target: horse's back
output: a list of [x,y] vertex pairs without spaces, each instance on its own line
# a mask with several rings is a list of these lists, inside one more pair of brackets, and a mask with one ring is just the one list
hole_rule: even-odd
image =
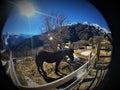
[[[72,55],[69,53],[74,53],[70,50],[72,49],[69,49],[65,50],[61,50],[54,52],[44,51],[40,51],[37,56],[37,60],[40,60],[41,62],[45,61],[49,63],[57,62],[61,61],[67,54],[68,56]],[[69,54],[70,54],[71,55],[69,55]]]
[[46,61],[47,62],[53,62],[53,60],[52,60],[54,56],[53,57],[53,52],[44,51],[40,51],[37,56],[37,61],[40,62],[41,61],[42,62]]

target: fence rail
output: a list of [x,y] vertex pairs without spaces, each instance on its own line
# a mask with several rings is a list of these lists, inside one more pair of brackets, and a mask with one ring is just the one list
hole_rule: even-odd
[[[75,90],[75,89],[85,77],[89,72],[93,66],[94,66],[95,62],[96,55],[91,55],[88,57],[88,61],[83,65],[73,72],[67,75],[62,78],[59,79],[52,82],[37,86],[33,87],[29,86],[25,86],[21,84],[17,76],[14,65],[12,55],[12,54],[11,52],[10,58],[9,73],[14,84],[21,90],[49,90],[47,89],[51,90],[55,90],[60,89],[60,88],[59,85],[60,86],[65,83],[69,81],[74,78],[76,78],[76,80],[67,86],[62,88],[62,89],[67,90]],[[59,88],[57,88],[57,87],[59,87]]]

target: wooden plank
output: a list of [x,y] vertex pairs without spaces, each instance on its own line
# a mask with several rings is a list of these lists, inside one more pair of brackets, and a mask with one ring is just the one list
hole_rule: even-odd
[[[87,66],[88,68],[88,63],[92,64],[93,64],[93,60],[95,57],[95,55],[91,57],[91,63],[89,61],[87,62],[79,68],[73,72],[67,75],[68,76],[64,76],[64,77],[59,79],[52,82],[37,86],[33,87],[34,86],[30,87],[32,86],[25,86],[21,85],[18,78],[17,77],[14,67],[13,62],[11,57],[11,70],[10,71],[11,77],[15,85],[18,86],[19,89],[22,90],[48,90],[53,89],[51,90],[56,90],[56,86],[57,87],[69,81],[75,77],[77,76],[77,78],[82,78],[82,77],[86,72]],[[80,74],[81,73],[83,74]]]
[[111,58],[111,56],[98,56],[101,58]]
[[100,50],[107,50],[112,51],[112,49],[105,49],[101,48]]
[[77,76],[79,71],[84,68],[87,67],[88,62],[86,63],[82,66],[73,72],[69,74],[66,76],[64,76],[64,77],[54,81],[50,83],[45,84],[37,86],[38,87],[32,87],[28,86],[30,87],[26,86],[20,86],[20,89],[25,90],[23,89],[28,90],[34,90],[32,89],[37,90],[41,90],[39,89],[44,90],[48,90],[48,88],[52,89],[56,89],[54,88],[57,87],[67,82],[72,79],[76,76]]

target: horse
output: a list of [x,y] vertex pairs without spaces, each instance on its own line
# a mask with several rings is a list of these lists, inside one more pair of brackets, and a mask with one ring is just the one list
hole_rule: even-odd
[[[64,50],[59,50],[54,52],[42,51],[38,52],[38,54],[36,54],[35,59],[36,64],[38,72],[42,75],[42,71],[45,76],[46,74],[46,73],[43,69],[43,62],[52,63],[56,63],[55,70],[55,72],[58,76],[59,74],[57,73],[61,71],[58,70],[58,67],[61,61],[66,58],[67,55],[70,59],[72,62],[74,59],[74,54],[73,56],[74,50],[72,49],[66,49]],[[40,70],[41,68],[41,72]]]

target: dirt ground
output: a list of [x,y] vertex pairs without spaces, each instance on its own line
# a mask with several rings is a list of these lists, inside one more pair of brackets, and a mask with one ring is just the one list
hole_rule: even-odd
[[[61,62],[59,66],[59,68],[60,72],[61,72],[64,74],[62,74],[60,73],[60,74],[61,76],[59,76],[55,74],[54,69],[55,71],[55,63],[48,63],[44,62],[43,66],[44,70],[47,74],[47,77],[45,77],[39,74],[39,73],[36,66],[35,61],[34,59],[29,57],[27,58],[28,57],[24,58],[19,58],[16,63],[16,71],[18,76],[21,83],[21,84],[26,85],[27,85],[27,83],[28,79],[26,78],[29,78],[34,82],[40,85],[50,82],[51,82],[60,78],[63,77],[62,75],[65,75],[63,76],[67,75],[69,74],[78,68],[82,65],[87,61],[87,57],[85,56],[81,56],[80,53],[84,50],[75,50],[75,52],[76,56],[80,59],[79,60],[78,62],[82,63],[78,65],[77,63],[72,63],[71,65],[64,61]],[[71,66],[72,65],[74,66]]]
[[[19,73],[18,75],[21,77],[25,77],[25,76],[30,78],[35,82],[41,85],[42,84],[48,83],[44,80],[43,76],[41,76],[37,70],[37,68],[34,60],[24,60],[22,61],[17,62],[16,66],[16,70],[18,74]],[[46,71],[48,77],[50,77],[56,79],[60,77],[61,76],[56,75],[54,72],[55,67],[55,63],[47,63],[45,61],[43,65],[44,71]],[[69,72],[71,71],[67,68],[68,66],[68,64],[64,62],[61,62],[59,69],[64,73],[67,74],[71,73]],[[64,63],[64,67],[63,65]],[[21,75],[20,73],[21,71]]]
[[[61,76],[60,76],[56,75],[54,71],[55,69],[55,63],[46,63],[45,61],[43,67],[46,73],[47,73],[47,77],[45,76],[40,75],[38,71],[37,70],[36,63],[35,65],[35,61],[32,57],[32,59],[26,57],[26,58],[23,59],[23,58],[17,60],[16,65],[16,71],[19,79],[22,85],[26,85],[24,86],[31,85],[40,85],[51,82],[60,78],[61,78]],[[79,90],[84,90],[89,89],[91,90],[97,86],[102,81],[108,70],[108,66],[111,60],[111,58],[106,58],[104,57],[97,61],[96,67],[92,69],[88,75],[83,81],[80,85],[79,88]],[[75,55],[78,57],[81,64],[82,65],[77,65],[76,63],[72,63],[73,66],[71,68],[71,64],[70,66],[67,62],[62,61],[59,66],[59,70],[63,73],[65,74],[63,75],[64,74],[59,74],[64,76],[62,76],[63,77],[69,74],[81,66],[86,62],[88,57],[84,56],[83,56],[79,53],[86,51],[86,50],[82,49],[84,50],[75,50]],[[103,52],[102,50],[101,55],[109,55],[107,56],[111,55],[111,52],[107,52],[107,54],[104,50]],[[95,52],[95,49],[93,49],[92,52]],[[31,82],[32,82],[33,82],[32,84],[27,84]],[[35,84],[33,84],[34,82]],[[76,67],[73,67],[74,66]]]

